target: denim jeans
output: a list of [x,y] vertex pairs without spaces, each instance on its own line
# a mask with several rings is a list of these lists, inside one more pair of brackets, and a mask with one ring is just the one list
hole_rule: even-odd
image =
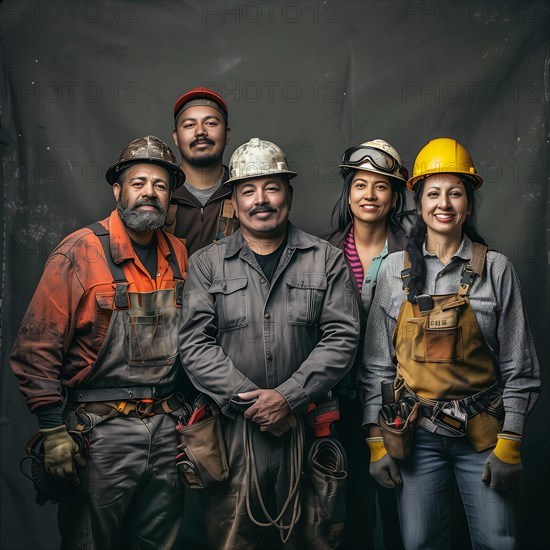
[[467,437],[454,438],[430,433],[420,428],[416,431],[414,447],[410,459],[398,462],[403,483],[397,487],[398,504],[401,528],[405,546],[408,550],[431,549],[447,549],[450,545],[450,519],[454,476],[457,482],[466,513],[473,549],[491,549],[506,550],[515,548],[516,536],[517,487],[507,492],[499,492],[491,489],[482,480],[483,466],[492,449],[479,453],[472,448]]

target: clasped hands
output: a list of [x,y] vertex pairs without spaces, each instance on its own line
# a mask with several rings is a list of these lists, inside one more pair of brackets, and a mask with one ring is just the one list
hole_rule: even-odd
[[256,399],[256,400],[244,413],[244,417],[259,425],[261,431],[266,431],[276,436],[281,436],[292,428],[296,427],[297,423],[295,416],[291,412],[290,408],[286,400],[278,391],[271,389],[260,389],[238,394],[239,398],[246,401]]

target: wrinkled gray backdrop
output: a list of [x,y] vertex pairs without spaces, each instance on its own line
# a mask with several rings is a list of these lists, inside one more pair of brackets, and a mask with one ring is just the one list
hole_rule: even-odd
[[[24,443],[36,430],[34,418],[28,413],[9,369],[9,354],[20,321],[51,249],[68,233],[107,215],[113,204],[112,192],[102,175],[130,140],[151,133],[171,143],[173,100],[191,87],[207,84],[227,99],[233,136],[225,161],[237,146],[255,136],[274,141],[282,147],[297,171],[292,219],[303,228],[316,233],[328,228],[332,206],[341,188],[336,166],[344,149],[368,138],[384,137],[398,148],[410,170],[416,153],[432,137],[455,137],[468,147],[484,180],[479,208],[479,229],[493,247],[511,257],[518,271],[530,310],[545,383],[548,379],[548,123],[549,2],[539,1],[301,1],[245,2],[6,0],[0,3],[1,54],[2,234],[2,281],[0,493],[0,548],[57,548],[59,543],[53,506],[37,507],[31,485],[17,471]],[[521,548],[546,547],[548,531],[549,446],[547,386],[527,427],[524,448],[525,473],[522,485]]]

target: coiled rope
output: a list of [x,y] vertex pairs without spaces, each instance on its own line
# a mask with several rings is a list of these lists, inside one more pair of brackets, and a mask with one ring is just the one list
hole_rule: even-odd
[[[249,420],[243,418],[243,433],[245,468],[245,497],[247,513],[251,521],[259,527],[268,527],[273,526],[279,530],[279,534],[283,543],[288,541],[293,529],[298,521],[301,513],[299,488],[303,462],[304,440],[304,428],[301,416],[297,416],[297,426],[292,428],[289,453],[290,457],[290,475],[288,496],[277,516],[273,518],[268,511],[265,505],[258,478],[251,432],[248,425]],[[254,517],[250,504],[250,497],[252,485],[256,493],[265,521],[260,521]],[[283,524],[283,516],[292,505],[292,515],[288,525]]]

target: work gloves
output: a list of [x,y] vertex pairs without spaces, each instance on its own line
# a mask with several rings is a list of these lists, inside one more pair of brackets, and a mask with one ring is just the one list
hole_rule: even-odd
[[505,491],[513,487],[518,481],[520,477],[522,469],[520,451],[520,447],[522,439],[521,435],[505,433],[497,434],[497,443],[493,451],[486,460],[482,478],[483,482],[490,484],[490,488],[500,491]]
[[64,424],[54,428],[40,429],[40,431],[44,436],[44,453],[45,469],[47,473],[55,477],[64,478],[68,478],[74,483],[79,483],[78,477],[76,471],[75,462],[81,466],[85,466],[86,464],[80,453],[80,449],[77,443],[69,434]]
[[370,437],[366,439],[368,445],[370,450],[370,464],[369,471],[371,476],[383,487],[391,489],[401,483],[401,479],[398,467],[393,459],[388,455],[381,436],[379,437]]

